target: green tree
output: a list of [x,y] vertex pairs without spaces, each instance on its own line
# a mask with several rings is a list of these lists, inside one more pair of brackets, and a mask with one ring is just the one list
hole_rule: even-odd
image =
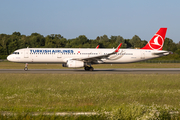
[[[30,37],[29,36],[29,41],[30,47],[44,47],[45,45],[45,40],[44,36],[38,33],[32,33]],[[27,40],[27,42],[28,42],[28,41]]]
[[117,36],[116,43],[117,44],[123,43],[121,44],[123,45],[120,47],[125,48],[127,47],[127,43],[126,45],[124,38],[120,36]]
[[177,50],[177,46],[173,41],[173,40],[169,38],[165,38],[163,49],[164,50],[175,52]]
[[140,48],[143,48],[148,42],[146,40],[142,40],[144,41],[141,41]]
[[104,36],[100,36],[100,42],[102,43],[109,42],[109,39],[107,35],[102,35]]
[[7,55],[8,53],[8,48],[7,50],[8,42],[8,35],[2,34],[0,36],[0,44],[1,50],[0,54]]
[[55,47],[58,48],[64,48],[65,47],[67,42],[66,38],[60,38],[62,39],[56,38],[55,39]]
[[8,39],[8,48],[9,54],[18,49],[19,49],[19,39],[21,39],[21,35],[20,32],[16,32],[12,33],[12,34]]
[[133,48],[140,48],[141,46],[141,38],[140,40],[139,36],[136,35],[134,36],[133,37],[130,41],[131,44]]
[[88,43],[89,41],[85,35],[80,35],[80,36],[74,39],[69,40],[70,44],[71,47],[74,48],[82,48],[84,44]]
[[19,32],[15,32],[11,35],[20,36],[21,36],[21,33]]
[[[117,47],[121,42],[122,44],[121,48],[140,48],[144,47],[147,43],[147,41],[146,40],[142,40],[136,35],[131,38],[133,39],[124,39],[123,37],[119,36],[112,36],[111,35],[110,40],[107,35],[99,36],[97,36],[97,38],[93,40],[89,40],[85,35],[81,35],[78,37],[73,39],[69,39],[63,38],[63,36],[59,34],[54,34],[48,35],[45,37],[42,35],[38,33],[33,33],[29,36],[23,35],[22,36],[20,32],[14,32],[10,35],[2,34],[0,34],[0,55],[5,55],[5,56],[11,53],[16,50],[22,48],[31,47],[39,47],[58,48],[65,48],[63,47],[70,48],[95,48],[98,44],[100,47],[101,48],[108,48]],[[180,42],[176,44],[177,43],[174,43],[172,39],[168,38],[165,38],[165,40],[163,50],[171,51],[175,53],[175,54],[169,56],[171,57],[165,56],[167,57],[162,57],[162,59],[172,59],[180,59]]]
[[125,44],[127,45],[126,48],[132,48],[133,47],[131,43],[130,44],[130,39],[125,39]]
[[55,44],[54,40],[52,39],[54,38],[53,35],[49,35],[45,37],[45,47],[50,48],[54,48]]

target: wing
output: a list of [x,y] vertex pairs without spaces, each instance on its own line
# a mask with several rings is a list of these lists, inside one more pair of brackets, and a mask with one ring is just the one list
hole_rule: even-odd
[[71,60],[82,60],[88,62],[90,62],[102,59],[102,58],[106,58],[110,56],[111,55],[116,54],[119,50],[122,44],[121,42],[118,47],[117,46],[116,50],[111,53],[103,55],[99,55],[90,57],[78,58],[74,58]]
[[96,48],[97,50],[99,48],[99,44]]

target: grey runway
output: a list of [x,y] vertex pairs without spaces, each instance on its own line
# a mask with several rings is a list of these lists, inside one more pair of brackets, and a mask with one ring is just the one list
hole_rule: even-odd
[[96,69],[93,71],[86,71],[83,69],[30,69],[27,71],[22,70],[24,69],[0,69],[0,74],[3,73],[7,73],[24,74],[180,74],[180,68],[121,68],[117,69]]

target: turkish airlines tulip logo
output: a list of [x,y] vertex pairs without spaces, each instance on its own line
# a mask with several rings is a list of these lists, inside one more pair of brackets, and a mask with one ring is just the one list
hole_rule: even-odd
[[163,37],[157,34],[155,34],[151,41],[149,43],[150,48],[153,49],[161,49],[162,48],[164,43],[164,39],[162,38]]

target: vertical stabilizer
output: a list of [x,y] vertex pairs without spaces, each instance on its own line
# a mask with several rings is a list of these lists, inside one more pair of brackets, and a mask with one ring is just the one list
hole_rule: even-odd
[[159,30],[152,38],[152,39],[146,44],[147,45],[140,49],[146,49],[155,50],[153,49],[158,50],[162,50],[163,46],[166,33],[167,29],[168,28],[160,28]]

